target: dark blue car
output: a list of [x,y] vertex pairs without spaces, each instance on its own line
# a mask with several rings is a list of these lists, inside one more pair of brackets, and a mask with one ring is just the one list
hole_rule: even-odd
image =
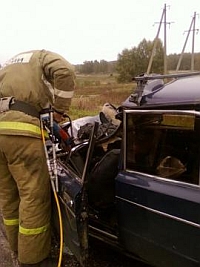
[[[137,87],[133,94],[118,108],[116,117],[120,123],[113,125],[111,121],[101,120],[93,124],[88,123],[81,127],[70,153],[63,153],[60,149],[57,154],[57,161],[59,184],[59,196],[62,213],[65,245],[71,250],[83,266],[87,264],[88,250],[88,236],[96,238],[110,245],[121,252],[157,267],[200,266],[200,189],[199,185],[200,151],[200,73],[187,73],[185,74],[140,76],[135,78]],[[55,227],[59,231],[57,218],[55,220]]]

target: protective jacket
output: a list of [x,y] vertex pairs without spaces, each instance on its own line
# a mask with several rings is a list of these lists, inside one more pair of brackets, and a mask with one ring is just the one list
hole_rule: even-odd
[[[14,96],[16,100],[19,100],[28,103],[36,108],[38,112],[52,105],[55,110],[63,113],[68,111],[74,91],[75,83],[75,79],[73,66],[66,60],[58,54],[44,50],[35,50],[33,51],[25,52],[15,56],[5,63],[2,69],[0,69],[0,98],[10,96]],[[0,134],[11,134],[15,135],[40,136],[40,132],[38,128],[39,124],[39,120],[20,111],[9,111],[0,113]],[[15,126],[12,122],[12,126],[9,122],[15,121]]]
[[[40,51],[31,51],[19,54],[7,62],[0,71],[0,190],[0,205],[7,236],[11,249],[18,252],[18,258],[21,263],[30,264],[35,264],[45,259],[48,255],[50,251],[51,237],[51,196],[49,174],[43,145],[41,137],[40,125],[40,121],[38,117],[34,115],[51,105],[58,112],[62,113],[68,111],[75,85],[73,67],[61,56],[49,51],[42,50]],[[25,110],[13,109],[13,105],[20,103],[23,108],[24,104],[31,112]],[[14,97],[12,102],[6,105],[8,97]]]

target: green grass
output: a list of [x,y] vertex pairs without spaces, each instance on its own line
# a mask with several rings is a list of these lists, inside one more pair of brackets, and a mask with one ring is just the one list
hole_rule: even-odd
[[69,114],[72,119],[79,118],[85,116],[92,116],[98,114],[101,110],[103,105],[108,102],[117,107],[121,105],[121,104],[133,91],[134,87],[134,83],[128,84],[121,84],[117,83],[115,75],[111,75],[107,74],[108,75],[77,75],[76,82],[76,88],[75,92],[70,109]]

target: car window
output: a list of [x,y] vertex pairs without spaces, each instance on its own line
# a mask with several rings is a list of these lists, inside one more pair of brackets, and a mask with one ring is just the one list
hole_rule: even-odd
[[199,133],[199,117],[192,113],[174,112],[167,111],[163,112],[140,112],[127,113],[125,117],[125,130],[126,134],[125,143],[125,168],[134,171],[155,175],[162,178],[166,178],[193,184],[199,184]]

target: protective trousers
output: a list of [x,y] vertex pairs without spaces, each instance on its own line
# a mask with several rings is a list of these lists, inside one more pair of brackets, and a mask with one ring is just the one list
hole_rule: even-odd
[[36,138],[26,136],[0,135],[0,204],[3,216],[7,237],[13,251],[18,251],[18,257],[20,262],[28,264],[33,264],[41,261],[47,257],[50,251],[51,235],[50,223],[51,209],[51,201],[49,176],[43,145],[41,140]]

